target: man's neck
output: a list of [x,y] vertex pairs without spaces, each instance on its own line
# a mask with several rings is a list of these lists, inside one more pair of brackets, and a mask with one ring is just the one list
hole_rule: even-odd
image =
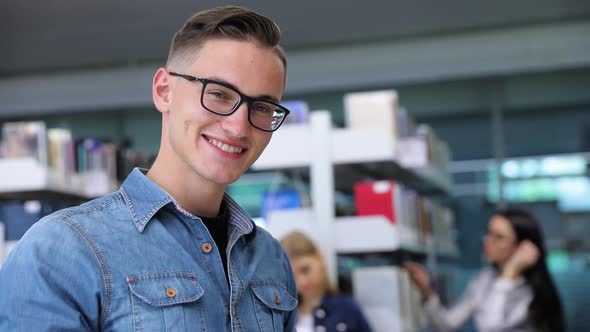
[[209,217],[214,217],[218,215],[223,197],[225,186],[210,182],[203,178],[194,174],[194,172],[184,165],[179,165],[179,163],[164,163],[162,159],[156,158],[155,162],[147,174],[150,179],[169,193],[180,205],[184,209],[194,215]]

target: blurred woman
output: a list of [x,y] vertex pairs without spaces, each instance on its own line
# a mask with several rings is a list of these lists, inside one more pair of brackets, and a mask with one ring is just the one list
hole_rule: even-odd
[[492,267],[483,269],[476,278],[471,281],[459,302],[448,310],[440,304],[439,297],[429,288],[430,280],[427,272],[420,264],[408,263],[406,267],[414,284],[420,291],[425,302],[425,310],[434,326],[440,331],[453,331],[459,329],[468,319],[473,318],[478,331],[526,331],[559,332],[565,331],[562,309],[557,291],[546,265],[546,252],[541,231],[534,217],[525,211],[508,209],[496,213],[491,219],[488,225],[488,232],[484,239],[484,255]]
[[295,280],[299,298],[298,311],[298,321],[296,327],[298,332],[324,331],[329,332],[336,332],[351,331],[366,332],[371,331],[370,327],[356,302],[350,297],[337,295],[329,280],[323,259],[319,250],[310,238],[300,232],[292,232],[281,239],[280,243],[289,257]]

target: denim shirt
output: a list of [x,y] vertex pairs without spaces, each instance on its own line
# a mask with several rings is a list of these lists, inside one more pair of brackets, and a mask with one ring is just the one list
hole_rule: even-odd
[[[181,208],[169,194],[150,180],[136,168],[117,192],[75,207],[59,211],[40,220],[19,241],[0,271],[0,331],[294,331],[297,304],[296,289],[287,257],[276,240],[264,230],[257,227],[229,196],[223,197],[229,212],[229,231],[227,253],[220,253],[202,221]],[[229,287],[220,257],[228,254]]]

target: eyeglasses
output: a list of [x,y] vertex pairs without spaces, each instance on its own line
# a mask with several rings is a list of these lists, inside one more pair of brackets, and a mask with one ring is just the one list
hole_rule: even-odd
[[510,243],[514,241],[514,238],[513,238],[509,236],[493,232],[488,231],[488,233],[484,236],[484,240],[490,240],[496,243]]
[[272,132],[277,130],[285,120],[290,111],[281,105],[265,99],[250,97],[243,94],[233,87],[225,83],[205,78],[199,78],[174,72],[169,72],[170,75],[180,77],[192,82],[197,81],[201,82],[202,86],[202,91],[200,100],[203,107],[207,110],[217,115],[228,116],[234,113],[244,101],[248,106],[248,119],[250,124],[257,129],[268,132]]

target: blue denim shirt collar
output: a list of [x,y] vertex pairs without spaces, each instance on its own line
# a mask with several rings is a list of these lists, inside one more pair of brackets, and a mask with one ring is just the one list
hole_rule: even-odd
[[[121,186],[120,191],[131,214],[135,225],[138,231],[142,233],[147,224],[158,211],[165,206],[170,203],[174,204],[182,213],[192,217],[190,213],[183,209],[171,195],[158,185],[148,178],[145,174],[148,170],[135,168],[129,175]],[[236,228],[241,234],[250,234],[255,228],[250,218],[228,194],[224,193],[223,201],[229,212],[229,221],[230,225]]]
[[142,232],[147,224],[158,211],[164,206],[174,201],[171,195],[162,188],[148,178],[145,174],[148,170],[142,170],[136,167],[128,176],[122,185],[120,191],[131,214],[134,223],[138,231]]

